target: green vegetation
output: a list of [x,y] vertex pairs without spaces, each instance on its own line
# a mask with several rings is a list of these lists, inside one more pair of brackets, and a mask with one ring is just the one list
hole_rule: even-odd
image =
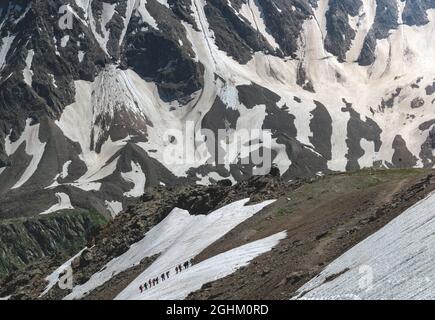
[[94,211],[76,210],[65,210],[50,215],[27,218],[23,218],[11,219],[0,221],[0,278],[12,271],[19,270],[36,261],[41,258],[58,254],[73,255],[86,246],[86,238],[92,233],[94,229],[103,225],[107,222],[103,216]]
[[287,194],[287,201],[276,204],[276,217],[283,217],[292,213],[301,205],[311,202],[320,202],[341,195],[360,192],[369,189],[380,186],[387,183],[389,184],[401,181],[403,179],[431,172],[431,170],[425,169],[366,169],[345,173],[340,173],[323,176],[310,183],[305,184],[299,188]]

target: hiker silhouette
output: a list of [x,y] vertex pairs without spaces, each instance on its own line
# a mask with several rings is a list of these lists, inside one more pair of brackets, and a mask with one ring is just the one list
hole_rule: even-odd
[[[141,284],[139,288],[141,293],[158,285],[160,281],[163,282],[169,279],[170,278],[171,270],[162,273],[161,275],[154,278],[150,279],[142,285]],[[188,269],[189,267],[193,265],[193,259],[190,259],[175,267],[175,270],[176,274],[181,273],[184,267],[184,270]]]

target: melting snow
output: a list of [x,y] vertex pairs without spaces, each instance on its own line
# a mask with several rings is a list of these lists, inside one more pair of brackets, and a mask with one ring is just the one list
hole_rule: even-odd
[[24,80],[29,87],[32,87],[33,71],[31,70],[34,54],[34,50],[28,50],[28,54],[25,63],[26,61],[26,66],[23,72]]
[[105,203],[107,208],[111,214],[112,218],[114,218],[123,210],[123,206],[121,202],[115,201],[107,201],[106,199]]
[[45,211],[39,214],[44,215],[56,212],[62,210],[71,210],[75,208],[71,205],[71,203],[70,199],[68,195],[64,193],[56,193],[55,195],[57,199],[58,203],[54,205]]
[[59,186],[59,184],[57,180],[60,178],[63,179],[67,178],[68,174],[68,169],[70,165],[73,162],[70,160],[65,163],[64,164],[62,168],[62,172],[56,175],[56,177],[52,180],[54,180],[53,184],[45,188],[48,189],[54,188],[58,186]]
[[146,7],[147,3],[147,0],[140,0],[139,4],[137,8],[137,9],[139,13],[142,18],[142,21],[146,23],[156,30],[158,30],[158,26],[156,21],[155,20],[148,11]]
[[89,8],[90,0],[75,0],[76,5],[82,9],[83,10],[86,15],[87,13]]
[[137,2],[136,0],[128,0],[127,3],[126,13],[126,17],[124,18],[123,16],[122,18],[124,21],[124,27],[122,33],[120,37],[119,43],[121,46],[125,37],[132,14]]
[[[428,74],[427,66],[435,57],[433,42],[433,23],[435,19],[435,10],[428,10],[430,23],[421,27],[401,25],[397,30],[392,30],[389,38],[378,42],[376,52],[378,58],[375,64],[369,67],[360,66],[356,63],[339,63],[336,58],[325,52],[323,41],[326,31],[326,14],[329,1],[321,0],[313,18],[304,22],[298,55],[299,59],[284,59],[259,53],[254,54],[253,59],[243,66],[216,47],[214,33],[210,29],[204,9],[205,1],[193,0],[190,8],[200,31],[194,30],[191,25],[183,22],[196,57],[205,66],[204,89],[192,95],[192,102],[180,109],[176,103],[166,103],[161,100],[155,83],[145,81],[131,70],[122,71],[111,66],[102,71],[94,83],[76,81],[76,102],[66,108],[58,124],[69,139],[79,143],[82,149],[80,157],[86,164],[88,172],[74,184],[85,190],[100,190],[100,180],[112,174],[116,169],[115,155],[126,143],[131,142],[128,138],[122,141],[105,141],[101,153],[95,153],[95,143],[107,133],[108,127],[103,127],[116,112],[123,108],[143,122],[144,133],[148,135],[148,141],[136,144],[145,151],[158,150],[150,155],[166,166],[176,176],[186,176],[187,170],[204,164],[209,157],[203,157],[193,163],[166,165],[163,151],[168,145],[161,135],[168,127],[192,134],[199,126],[218,95],[228,108],[237,109],[240,113],[236,128],[261,128],[266,115],[264,104],[248,109],[238,101],[237,86],[250,84],[254,82],[278,94],[289,108],[288,112],[294,115],[298,141],[310,146],[312,111],[314,98],[324,104],[332,119],[332,159],[328,163],[328,169],[340,171],[345,170],[348,160],[347,128],[350,117],[348,112],[343,112],[343,97],[352,104],[352,108],[364,118],[370,117],[380,126],[382,145],[379,154],[373,154],[371,143],[362,140],[362,146],[366,153],[359,161],[362,166],[370,165],[374,158],[390,162],[394,152],[392,144],[396,134],[401,134],[414,156],[419,157],[422,145],[429,135],[429,130],[422,132],[417,128],[420,124],[433,118],[433,113],[425,109],[430,103],[427,97],[425,107],[411,111],[416,119],[410,122],[404,118],[409,111],[407,96],[425,96],[423,85],[411,93],[404,90],[392,109],[380,112],[376,110],[381,100],[389,95],[391,88],[406,87],[418,77]],[[358,33],[347,56],[350,61],[358,56],[364,39],[373,22],[376,8],[375,0],[364,0],[360,14],[350,21]],[[97,33],[88,0],[77,0],[76,4],[86,11],[86,16],[79,17],[70,6],[70,11],[86,25],[90,25],[104,50],[111,33],[106,28],[115,11],[112,4],[105,3],[101,23],[102,36]],[[273,38],[268,34],[259,5],[256,1],[250,1],[240,13],[246,16],[273,45]],[[145,0],[138,1],[128,0],[123,33],[129,22],[129,16],[134,10],[157,29],[157,23],[147,10]],[[315,95],[295,86],[299,65],[304,66],[308,80],[313,81],[316,91]],[[278,144],[274,139],[272,147],[278,154],[275,161],[284,173],[291,163],[286,152],[285,146]],[[0,67],[3,62],[14,36],[4,38],[0,53]],[[304,103],[297,104],[291,101],[295,95]],[[194,123],[193,129],[186,127],[187,120]],[[167,7],[167,1],[159,0],[161,4]],[[216,74],[225,81],[215,80]],[[84,53],[79,52],[79,61]],[[95,122],[102,118],[108,121]],[[201,177],[205,182],[208,177]]]
[[80,63],[83,61],[85,54],[85,52],[81,51],[79,51],[78,54],[78,59]]
[[103,143],[99,154],[95,150],[95,144],[103,133],[106,128],[101,128],[95,120],[102,116],[111,119],[116,111],[124,108],[141,116],[141,110],[138,108],[130,90],[126,83],[125,77],[122,71],[116,69],[112,66],[110,67],[98,77],[94,83],[83,81],[76,81],[76,101],[71,105],[66,107],[60,119],[56,124],[69,139],[80,144],[81,150],[80,159],[85,162],[88,170],[82,177],[78,179],[74,185],[84,190],[99,190],[101,185],[98,181],[110,175],[115,171],[119,157],[113,160],[113,156],[124,146],[128,143],[130,137],[117,141],[112,141],[110,137]]
[[0,71],[2,70],[6,62],[6,58],[9,51],[14,40],[16,36],[14,35],[10,35],[8,32],[8,36],[4,37],[2,40],[2,44],[0,48]]
[[[207,215],[190,215],[187,211],[176,208],[161,222],[149,231],[142,240],[132,245],[129,250],[120,256],[110,261],[103,269],[92,276],[88,282],[75,287],[71,294],[64,299],[80,299],[93,290],[108,281],[114,276],[139,264],[145,258],[160,254],[159,258],[137,279],[142,279],[159,274],[170,269],[174,266],[196,256],[206,248],[244,221],[275,201],[268,201],[250,206],[244,206],[250,199],[245,199],[230,204]],[[123,294],[128,296],[129,289]]]
[[248,2],[243,4],[240,11],[240,14],[247,19],[250,23],[252,27],[260,32],[272,47],[276,49],[280,47],[279,46],[276,41],[274,37],[268,31],[263,18],[264,16],[263,10],[257,0],[248,0]]
[[61,47],[64,48],[66,47],[70,39],[70,36],[68,35],[64,35],[66,36],[62,37],[61,42]]
[[39,139],[39,130],[40,126],[39,124],[31,126],[30,124],[32,120],[28,118],[25,129],[20,138],[16,142],[11,142],[10,137],[7,137],[5,143],[5,150],[8,156],[13,155],[21,145],[22,143],[26,143],[25,151],[28,155],[32,157],[31,161],[19,180],[11,189],[15,189],[20,187],[29,180],[36,171],[39,164],[41,160],[45,150],[46,143],[42,143]]
[[362,50],[364,43],[366,37],[374,22],[376,14],[377,2],[376,0],[363,0],[363,5],[360,9],[360,13],[355,17],[350,17],[350,22],[351,26],[356,32],[355,38],[352,42],[351,47],[346,56],[346,61],[353,62],[357,61]]
[[[250,261],[262,254],[269,251],[287,236],[286,232],[281,232],[269,237],[256,241],[250,243],[217,255],[189,268],[176,275],[173,269],[171,270],[172,276],[165,281],[141,294],[138,289],[140,285],[147,281],[153,274],[143,274],[130,284],[121,294],[116,297],[117,300],[180,300],[186,298],[190,293],[200,289],[205,284],[225,277],[233,273],[242,267],[248,265]],[[153,276],[158,276],[158,273]]]
[[358,163],[361,169],[362,168],[368,168],[373,167],[374,162],[376,162],[377,158],[376,160],[375,144],[373,141],[369,141],[363,138],[362,138],[360,142],[360,146],[364,151],[364,155],[358,159]]
[[144,192],[146,180],[145,174],[143,172],[141,166],[133,161],[131,163],[132,171],[125,173],[121,173],[122,178],[126,181],[134,184],[134,188],[129,191],[125,193],[124,192],[124,196],[129,197],[140,197]]
[[52,83],[55,88],[58,88],[58,86],[54,75],[49,73],[48,75],[50,78]]
[[[435,260],[434,242],[435,238],[435,192],[426,198],[407,210],[383,228],[348,251],[329,265],[322,273],[310,281],[298,290],[299,298],[306,299],[435,299],[435,270],[432,265]],[[334,275],[340,275],[329,282],[325,279]]]
[[68,161],[63,165],[62,169],[62,173],[60,174],[60,178],[65,179],[68,175],[68,169],[72,162],[70,159],[69,161]]

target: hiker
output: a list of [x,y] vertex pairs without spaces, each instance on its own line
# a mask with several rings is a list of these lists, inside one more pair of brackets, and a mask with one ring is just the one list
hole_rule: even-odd
[[165,275],[164,272],[161,276],[162,281],[165,281]]
[[150,278],[148,282],[150,289],[152,287],[152,283]]
[[166,278],[169,279],[170,273],[170,271],[167,271],[166,274]]
[[143,285],[140,285],[139,290],[140,288],[140,293],[143,293]]
[[177,265],[175,269],[176,270],[176,274],[180,273],[179,272],[179,269]]
[[145,291],[148,290],[148,285],[145,281],[144,287]]
[[158,277],[155,279],[156,281],[157,286],[159,283],[159,278]]
[[178,267],[181,273],[182,269],[182,267],[181,263]]
[[184,268],[187,269],[188,269],[189,265],[189,263],[187,260],[184,264]]

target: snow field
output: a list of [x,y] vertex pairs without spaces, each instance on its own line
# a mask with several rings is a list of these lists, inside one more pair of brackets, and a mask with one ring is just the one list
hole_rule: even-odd
[[[187,211],[176,208],[161,222],[150,230],[142,240],[132,245],[129,250],[120,256],[112,260],[99,272],[93,275],[87,282],[82,285],[74,287],[73,291],[64,299],[79,299],[85,297],[89,292],[105,283],[118,274],[138,264],[145,258],[159,254],[159,257],[134,281],[141,281],[147,277],[159,275],[177,265],[196,256],[213,243],[244,221],[248,219],[275,201],[266,201],[256,205],[244,206],[250,199],[245,199],[230,204],[207,215],[192,216]],[[132,298],[138,288],[134,282],[120,294],[120,298]]]
[[[379,299],[435,299],[435,270],[432,263],[435,259],[435,250],[433,245],[435,240],[435,193],[433,193],[404,212],[379,231],[359,243],[330,264],[318,275],[299,289],[297,299],[362,299],[366,300]],[[325,280],[333,275],[340,275],[329,281]]]

